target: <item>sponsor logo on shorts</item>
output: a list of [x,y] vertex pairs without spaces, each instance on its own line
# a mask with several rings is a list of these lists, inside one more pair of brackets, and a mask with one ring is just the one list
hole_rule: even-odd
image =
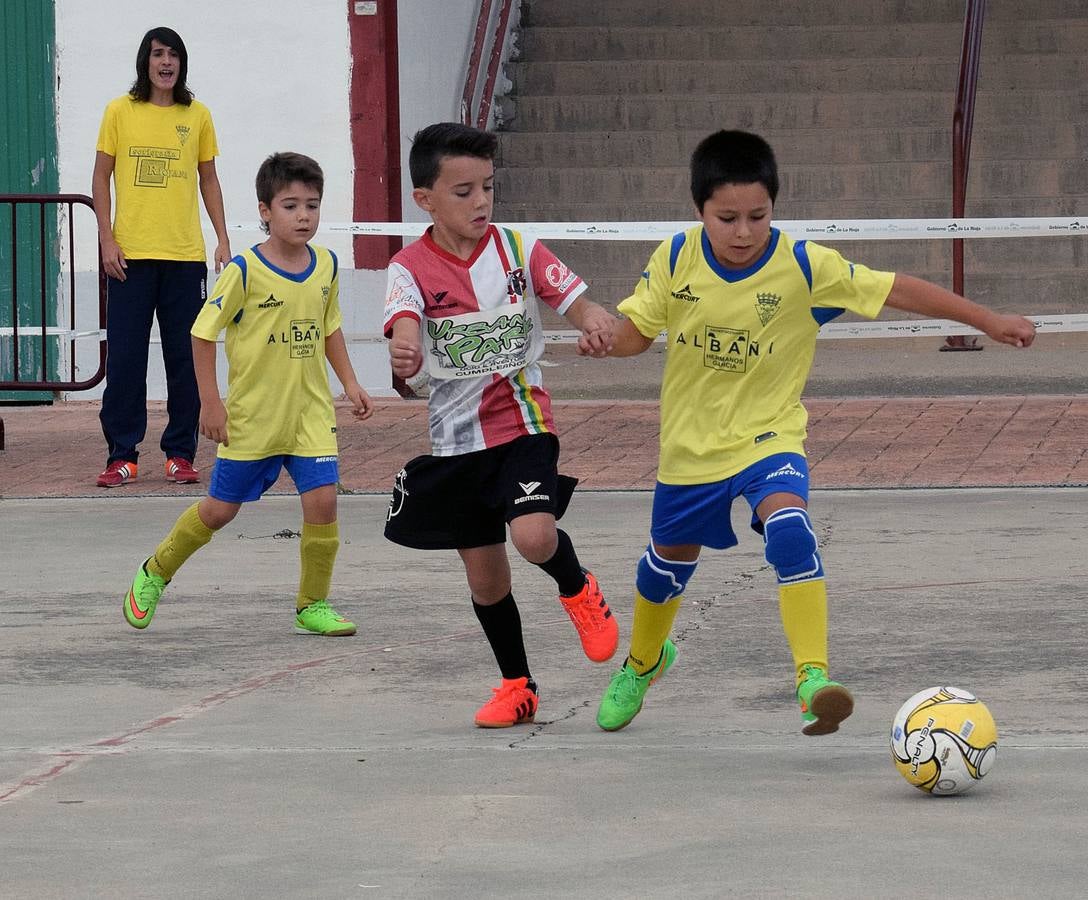
[[387,522],[399,514],[403,508],[405,499],[409,494],[405,484],[407,473],[403,468],[396,474],[389,507],[387,511]]
[[515,499],[514,504],[516,505],[531,501],[550,500],[550,495],[546,493],[534,493],[540,485],[540,481],[533,481],[528,483],[518,482],[519,486],[523,492],[524,496]]
[[804,474],[793,467],[791,463],[787,463],[775,471],[766,475],[764,480],[770,480],[781,477],[788,477],[805,478]]
[[337,462],[338,458],[337,456],[324,456],[320,457],[316,457],[314,460],[315,463],[324,463]]

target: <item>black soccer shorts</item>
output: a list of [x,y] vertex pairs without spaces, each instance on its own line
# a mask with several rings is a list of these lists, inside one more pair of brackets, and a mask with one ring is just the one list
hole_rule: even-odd
[[466,549],[506,542],[506,524],[520,515],[550,511],[558,520],[565,512],[578,479],[558,474],[559,441],[553,433],[523,436],[503,445],[454,456],[423,455],[410,460],[396,476],[385,527],[385,537],[397,544],[418,549]]

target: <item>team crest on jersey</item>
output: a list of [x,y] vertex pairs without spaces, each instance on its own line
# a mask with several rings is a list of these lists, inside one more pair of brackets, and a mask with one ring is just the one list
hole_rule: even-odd
[[765,327],[777,312],[783,299],[777,294],[760,292],[756,296],[756,309],[761,322]]
[[330,285],[324,285],[321,287],[322,299],[323,304],[327,303],[329,298],[331,287]]
[[179,141],[182,146],[186,145],[190,132],[189,126],[179,124],[175,126]]
[[520,301],[524,296],[527,284],[523,268],[519,267],[507,273],[507,290],[512,302]]

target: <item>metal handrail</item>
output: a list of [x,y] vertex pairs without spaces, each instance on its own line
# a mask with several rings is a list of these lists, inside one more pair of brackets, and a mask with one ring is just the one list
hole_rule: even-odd
[[[955,219],[964,215],[973,128],[973,122],[986,0],[966,0],[963,39],[958,83],[952,125],[952,214]],[[953,291],[961,296],[964,292],[964,244],[962,239],[954,239],[953,244]],[[975,339],[968,345],[963,337],[949,337],[945,343],[951,347],[975,347]]]
[[[61,329],[59,333],[69,335],[71,360],[74,374],[76,351],[76,303],[73,206],[79,204],[93,209],[92,198],[82,194],[0,194],[0,203],[11,206],[11,237],[12,259],[11,280],[12,292],[13,381],[0,381],[0,391],[78,391],[93,388],[105,378],[106,343],[104,330],[106,326],[106,276],[103,269],[100,244],[98,248],[99,324],[99,366],[91,378],[82,381],[50,379],[48,373],[48,338],[57,334],[58,330],[48,325],[50,292],[48,283],[46,218],[45,209],[47,204],[65,204],[68,209],[69,312],[72,329]],[[40,275],[40,325],[23,328],[19,323],[18,284],[18,234],[16,206],[35,204],[39,207]],[[34,381],[20,380],[19,346],[21,337],[40,337],[42,352],[41,379]]]
[[474,109],[475,97],[478,89],[488,25],[492,16],[493,0],[481,0],[461,101],[461,123],[486,130],[490,117],[498,71],[507,34],[512,8],[512,0],[501,0],[495,29],[491,41],[491,47],[485,72],[485,79],[478,106]]

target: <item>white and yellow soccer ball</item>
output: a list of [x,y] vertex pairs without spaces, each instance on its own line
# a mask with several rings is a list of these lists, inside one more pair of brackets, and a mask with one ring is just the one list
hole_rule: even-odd
[[973,788],[993,767],[997,753],[997,727],[987,707],[972,693],[955,687],[931,687],[916,693],[901,706],[894,718],[891,733],[891,749],[895,766],[907,781],[921,790],[934,795],[959,795]]

